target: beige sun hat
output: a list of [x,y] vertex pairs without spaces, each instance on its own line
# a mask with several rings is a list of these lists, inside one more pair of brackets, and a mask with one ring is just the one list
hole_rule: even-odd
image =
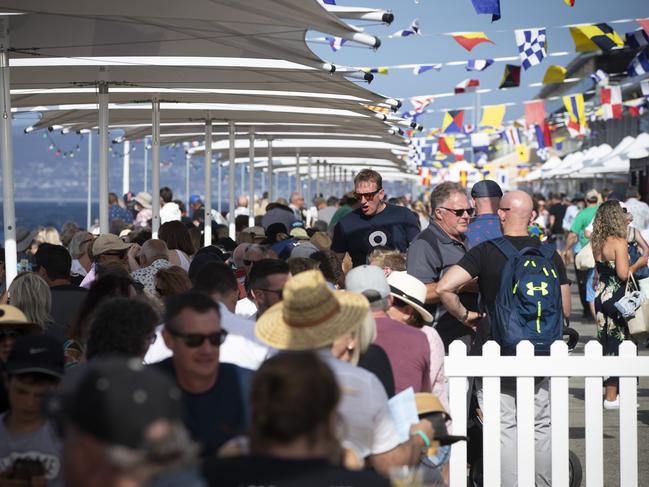
[[276,349],[289,350],[303,350],[320,348],[332,343],[337,339],[351,332],[361,324],[369,312],[369,304],[366,298],[358,293],[346,291],[334,291],[329,288],[321,272],[317,270],[311,270],[299,274],[288,281],[283,291],[283,301],[274,305],[261,315],[255,326],[255,334],[262,342]]
[[141,206],[146,209],[151,209],[152,207],[152,195],[146,192],[140,192],[133,198],[135,202],[136,202]]
[[418,312],[425,322],[429,323],[433,321],[433,317],[430,312],[426,310],[424,306],[426,295],[426,285],[418,279],[404,271],[392,271],[388,277],[387,281],[390,287],[390,293],[393,297],[397,298],[413,307]]
[[21,328],[25,327],[27,329],[27,333],[33,333],[42,331],[42,327],[35,323],[30,322],[20,309],[11,305],[0,305],[0,328],[6,328],[10,327],[15,328]]

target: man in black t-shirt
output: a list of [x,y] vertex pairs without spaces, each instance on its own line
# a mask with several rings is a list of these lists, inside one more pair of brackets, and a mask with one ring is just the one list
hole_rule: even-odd
[[354,177],[355,196],[361,204],[360,208],[354,210],[341,219],[335,227],[331,249],[344,259],[345,253],[349,253],[354,267],[367,264],[367,257],[374,247],[380,246],[405,252],[409,244],[420,231],[418,217],[407,208],[388,204],[384,202],[385,193],[382,187],[382,176],[377,172],[370,169],[363,169]]
[[[489,241],[471,249],[455,266],[450,268],[437,285],[437,291],[445,308],[465,326],[473,327],[475,322],[482,317],[482,313],[471,311],[465,308],[460,301],[456,291],[477,276],[483,305],[488,309],[493,306],[496,299],[502,272],[507,258]],[[530,246],[540,246],[541,242],[537,238],[529,237],[527,227],[535,217],[532,198],[524,191],[513,191],[505,194],[501,201],[498,212],[503,228],[503,235],[518,249]],[[501,385],[501,486],[517,486],[517,463],[515,454],[517,449],[516,394],[515,386],[508,381],[503,381]],[[551,485],[551,456],[549,384],[546,378],[537,382],[535,386],[535,419],[536,485]],[[559,276],[564,316],[570,316],[570,298],[569,281],[566,275],[565,266],[556,251],[552,257]]]
[[558,194],[554,194],[550,193],[549,200],[550,205],[548,210],[549,214],[548,227],[551,235],[555,237],[555,241],[559,250],[562,250],[565,241],[563,225],[563,220],[566,213],[567,207],[562,201],[562,195]]

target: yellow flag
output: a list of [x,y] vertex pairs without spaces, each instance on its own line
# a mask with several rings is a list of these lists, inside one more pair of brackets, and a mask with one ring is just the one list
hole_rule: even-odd
[[550,65],[547,69],[543,79],[543,84],[561,83],[565,80],[567,69],[561,66],[555,65]]
[[584,52],[600,50],[607,51],[615,47],[621,47],[625,44],[622,38],[607,24],[601,23],[593,25],[583,25],[570,27],[570,32],[575,44],[575,48],[577,52]]
[[505,115],[506,107],[504,104],[499,105],[485,106],[483,109],[483,115],[482,119],[480,123],[481,126],[487,126],[495,128],[499,128],[502,124]]
[[516,144],[516,150],[519,157],[519,161],[524,163],[529,162],[529,151],[527,146],[523,144]]

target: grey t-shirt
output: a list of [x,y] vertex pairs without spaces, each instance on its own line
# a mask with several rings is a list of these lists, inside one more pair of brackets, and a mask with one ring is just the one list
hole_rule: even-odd
[[[408,249],[407,258],[407,273],[427,284],[439,281],[448,268],[458,263],[468,250],[468,242],[462,235],[462,242],[452,238],[447,234],[431,219],[430,225],[416,237]],[[457,320],[445,310],[441,304],[429,304],[425,306],[435,316],[435,326],[441,337],[446,349],[452,341],[463,336],[470,334],[471,330]],[[478,311],[477,294],[471,293],[462,293],[460,298],[465,307],[474,311]],[[436,248],[423,238],[425,232],[432,236],[437,243]]]
[[32,433],[16,436],[10,435],[5,426],[6,412],[0,416],[0,472],[9,471],[17,460],[32,460],[40,462],[43,466],[48,483],[48,487],[63,487],[62,472],[62,445],[51,423],[47,421],[40,429]]

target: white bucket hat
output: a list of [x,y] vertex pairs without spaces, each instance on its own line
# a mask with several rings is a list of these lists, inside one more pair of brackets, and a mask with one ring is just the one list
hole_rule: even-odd
[[388,277],[387,281],[390,287],[390,294],[395,298],[397,298],[413,307],[418,312],[425,322],[430,323],[434,320],[430,312],[425,309],[424,305],[426,297],[426,285],[418,279],[404,271],[392,271]]

